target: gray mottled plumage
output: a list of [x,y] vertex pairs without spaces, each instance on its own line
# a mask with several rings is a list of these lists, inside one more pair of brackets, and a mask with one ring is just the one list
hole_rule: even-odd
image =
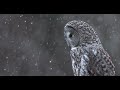
[[109,55],[104,49],[97,34],[94,30],[92,26],[91,26],[87,23],[83,21],[78,20],[74,20],[67,23],[64,28],[64,33],[65,39],[69,47],[71,48],[70,53],[71,58],[72,62],[72,65],[74,76],[114,76],[115,74],[115,68],[113,64]]

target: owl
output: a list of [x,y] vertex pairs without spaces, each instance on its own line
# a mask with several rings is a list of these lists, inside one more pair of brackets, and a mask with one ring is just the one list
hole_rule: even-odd
[[100,40],[97,34],[92,26],[85,22],[80,20],[74,20],[67,23],[64,28],[64,34],[65,40],[67,43],[68,47],[70,47],[70,55],[72,62],[72,67],[74,75],[75,76],[114,76],[115,74],[115,66],[113,64],[109,55],[105,50],[102,45]]

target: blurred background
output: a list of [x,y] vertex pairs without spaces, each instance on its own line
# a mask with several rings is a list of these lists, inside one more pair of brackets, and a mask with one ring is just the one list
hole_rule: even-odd
[[109,53],[116,68],[116,75],[119,76],[120,74],[120,44],[120,15],[118,14],[0,14],[0,76],[73,76],[71,61],[69,53],[69,50],[66,43],[64,39],[64,27],[67,22],[73,20],[82,20],[92,25],[98,34],[101,41],[105,50]]

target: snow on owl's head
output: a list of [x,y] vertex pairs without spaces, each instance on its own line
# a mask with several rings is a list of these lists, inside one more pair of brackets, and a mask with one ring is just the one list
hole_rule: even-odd
[[72,47],[76,47],[80,45],[82,45],[94,43],[100,43],[99,39],[93,28],[87,23],[83,21],[77,20],[79,21],[76,20],[74,20],[69,22],[65,25],[64,29],[64,33],[65,39],[68,45],[68,46]]

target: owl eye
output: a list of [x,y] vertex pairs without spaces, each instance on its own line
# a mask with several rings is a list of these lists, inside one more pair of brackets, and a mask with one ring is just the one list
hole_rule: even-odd
[[70,39],[73,35],[71,34],[69,34]]

